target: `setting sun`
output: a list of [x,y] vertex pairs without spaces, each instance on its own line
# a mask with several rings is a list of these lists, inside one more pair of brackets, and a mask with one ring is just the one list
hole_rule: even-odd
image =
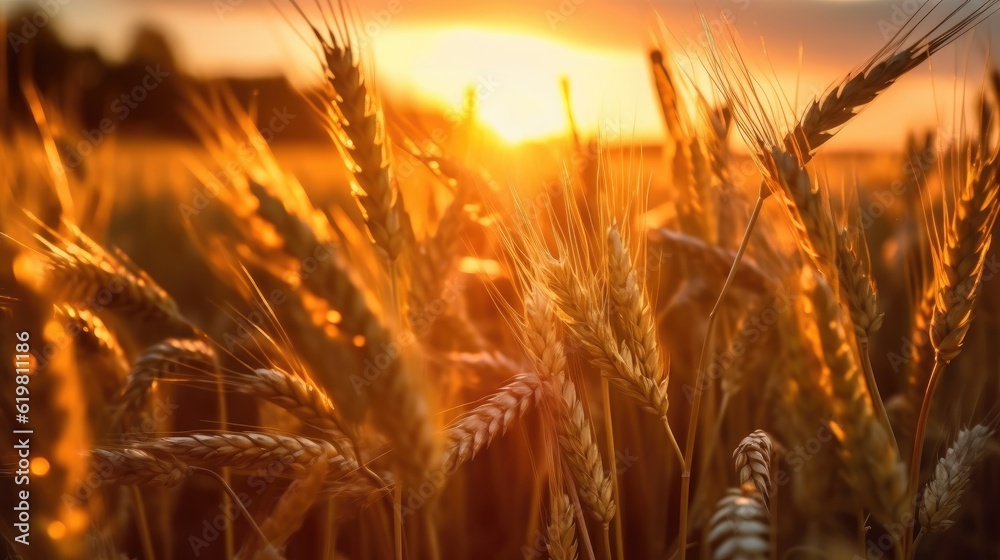
[[[634,121],[636,136],[649,136],[658,133],[658,115],[648,88],[641,54],[626,50],[590,49],[578,44],[557,42],[551,39],[505,31],[469,28],[422,28],[397,31],[379,40],[375,51],[385,62],[379,66],[380,73],[393,77],[386,86],[396,94],[406,91],[442,108],[446,115],[461,108],[470,87],[475,92],[479,120],[509,143],[538,140],[566,134],[568,130],[566,111],[560,87],[560,77],[568,78],[572,91],[572,102],[581,130],[591,134],[599,128],[624,126],[632,134]],[[635,86],[622,88],[622,83]]]

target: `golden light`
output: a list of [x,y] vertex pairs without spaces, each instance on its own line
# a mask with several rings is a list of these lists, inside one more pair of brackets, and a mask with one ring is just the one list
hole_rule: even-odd
[[47,528],[47,533],[50,538],[54,540],[59,540],[66,536],[66,528],[65,524],[60,521],[52,521]]
[[612,126],[628,136],[659,134],[659,119],[649,87],[643,52],[631,50],[596,49],[555,39],[506,31],[467,27],[395,29],[375,44],[380,73],[388,90],[436,105],[455,121],[460,116],[469,88],[474,89],[477,100],[477,119],[506,141],[513,143],[543,139],[566,134],[568,129],[566,110],[560,86],[560,77],[568,77],[571,86],[573,108],[580,128],[588,135]]
[[366,342],[365,336],[361,335],[355,335],[352,340],[352,342],[355,346],[360,348],[364,346]]
[[340,323],[342,319],[342,315],[339,311],[335,310],[331,310],[327,312],[327,318],[328,322],[335,325]]
[[37,476],[45,476],[50,470],[50,464],[48,460],[41,457],[33,458],[30,464],[30,469],[31,473]]

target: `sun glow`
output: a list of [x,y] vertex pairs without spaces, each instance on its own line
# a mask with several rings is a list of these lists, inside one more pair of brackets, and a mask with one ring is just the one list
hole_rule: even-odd
[[479,121],[510,143],[542,139],[563,134],[569,129],[559,79],[566,76],[571,84],[573,108],[580,128],[590,135],[599,129],[626,128],[630,137],[633,133],[632,122],[643,123],[649,130],[639,127],[634,132],[638,135],[658,134],[658,116],[651,96],[623,92],[648,92],[647,73],[642,52],[589,49],[583,46],[512,32],[471,28],[415,28],[397,30],[376,42],[376,57],[380,62],[379,73],[387,78],[383,82],[394,94],[415,97],[443,108],[446,115],[461,111],[469,88],[475,91]]

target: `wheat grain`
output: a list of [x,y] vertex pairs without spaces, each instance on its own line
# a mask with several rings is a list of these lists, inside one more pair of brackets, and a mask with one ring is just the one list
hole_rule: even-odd
[[763,500],[752,484],[745,484],[740,488],[729,488],[723,498],[717,503],[715,511],[709,522],[708,540],[712,551],[712,558],[716,560],[762,560],[769,557],[770,547],[769,543],[770,531],[767,513]]
[[453,472],[462,464],[473,459],[480,451],[490,445],[496,436],[505,434],[509,427],[537,403],[541,393],[540,382],[534,374],[519,374],[491,395],[481,404],[456,419],[445,431],[446,444],[442,467],[447,472]]
[[[725,278],[734,259],[735,253],[718,246],[712,245],[684,233],[667,228],[652,228],[647,231],[646,238],[648,245],[647,252],[655,263],[661,263],[679,254],[683,258],[697,263],[698,268],[720,279]],[[737,269],[733,285],[753,293],[764,293],[775,290],[779,287],[778,283],[758,264],[749,258],[742,258]]]
[[926,487],[918,511],[918,516],[921,526],[921,532],[938,533],[949,529],[955,522],[952,518],[960,506],[959,500],[969,487],[971,473],[984,454],[986,442],[994,432],[983,425],[978,425],[972,428],[960,431],[953,445],[939,461],[933,477]]
[[743,486],[749,482],[762,497],[765,503],[768,501],[772,485],[771,468],[773,461],[772,439],[768,433],[758,429],[744,438],[734,451],[733,458],[740,485]]
[[354,460],[340,456],[329,442],[297,436],[288,436],[255,432],[239,433],[193,434],[183,436],[172,436],[130,443],[131,448],[161,457],[174,457],[192,466],[205,467],[228,467],[244,470],[264,468],[287,468],[289,475],[302,476],[320,457],[326,457],[329,465],[331,476],[342,476],[356,469],[358,465]]
[[938,360],[948,363],[959,354],[965,336],[970,326],[975,301],[979,293],[986,254],[991,244],[991,231],[1000,210],[1000,150],[995,148],[989,155],[983,153],[984,148],[978,150],[970,162],[967,177],[947,226],[944,247],[937,253],[935,278],[936,282],[935,302],[930,322],[930,338]]
[[211,371],[216,367],[216,353],[207,343],[197,339],[168,339],[146,349],[134,364],[126,379],[120,399],[125,417],[131,417],[143,409],[149,401],[151,392],[157,380],[171,378],[187,374]]
[[136,448],[116,449],[97,448],[90,452],[99,481],[103,484],[141,485],[171,487],[175,486],[190,474],[190,467],[175,457],[162,457]]
[[593,365],[620,391],[639,402],[641,407],[665,421],[669,407],[665,385],[642,375],[639,365],[626,346],[620,346],[595,295],[564,261],[553,265],[546,269],[546,282],[570,330],[586,351]]
[[550,521],[547,529],[548,539],[548,551],[550,560],[574,560],[578,558],[576,530],[572,501],[565,493],[559,492],[552,495],[550,503]]
[[577,395],[574,385],[564,374],[560,373],[552,380],[553,389],[557,391],[562,410],[558,424],[558,437],[563,456],[577,486],[581,498],[594,519],[605,525],[609,524],[615,516],[616,507],[613,498],[612,480],[604,469],[594,437],[592,425],[586,417],[582,403]]
[[41,286],[45,293],[54,300],[64,302],[96,312],[108,310],[124,318],[160,323],[179,333],[192,333],[192,328],[181,315],[174,300],[145,273],[130,263],[122,253],[115,255],[110,254],[80,231],[70,226],[76,239],[63,238],[54,243],[44,242],[48,249],[44,254],[47,267]]
[[378,252],[391,262],[398,257],[404,246],[413,236],[408,215],[391,166],[390,147],[386,136],[384,115],[377,96],[371,87],[370,78],[361,64],[362,55],[358,45],[352,42],[352,31],[327,29],[325,33],[310,25],[321,51],[324,76],[326,81],[325,104],[326,124],[353,178],[352,190],[362,210],[374,246]]
[[240,377],[238,386],[240,390],[272,403],[284,409],[306,424],[322,430],[342,455],[355,457],[351,442],[342,429],[342,421],[326,393],[309,379],[303,376],[298,376],[273,368],[259,368],[247,375]]
[[837,263],[840,287],[849,310],[852,322],[859,340],[866,344],[872,335],[881,328],[885,314],[879,310],[878,294],[868,266],[860,257],[848,230],[844,229],[837,235]]

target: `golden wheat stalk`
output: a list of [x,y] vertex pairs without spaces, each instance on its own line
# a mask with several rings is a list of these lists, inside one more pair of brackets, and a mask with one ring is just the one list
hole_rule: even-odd
[[558,437],[563,456],[583,501],[592,517],[607,528],[615,516],[616,507],[613,498],[612,480],[604,469],[601,457],[594,438],[593,427],[585,414],[583,405],[576,392],[574,384],[562,373],[558,373],[551,382],[553,389],[557,393],[561,409],[558,425]]
[[[963,341],[971,325],[975,305],[981,288],[985,261],[992,239],[992,231],[1000,209],[1000,146],[995,146],[987,153],[987,147],[978,147],[971,155],[964,182],[954,207],[953,214],[947,218],[944,243],[934,251],[935,277],[935,299],[930,321],[930,340],[935,352],[934,363],[929,375],[918,415],[911,458],[908,489],[911,498],[916,496],[920,477],[923,446],[933,398],[945,368],[961,351]],[[909,526],[906,535],[908,543],[914,528]]]
[[840,445],[838,449],[842,465],[844,479],[864,505],[883,524],[897,523],[906,509],[906,466],[900,459],[885,428],[874,414],[869,393],[856,357],[853,339],[846,331],[844,318],[834,292],[818,273],[806,270],[802,276],[803,288],[808,291],[816,321],[809,338],[815,341],[815,352],[824,368],[821,378],[829,379],[834,399],[834,420],[830,425]]
[[[337,145],[353,179],[352,190],[360,206],[375,250],[390,262],[395,261],[405,245],[413,236],[408,215],[392,169],[390,147],[386,133],[385,118],[377,95],[371,86],[371,78],[362,64],[363,53],[354,41],[354,30],[350,29],[351,23],[342,21],[342,26],[338,28],[328,27],[324,32],[309,24],[321,51],[321,60],[326,86],[324,101],[327,128]],[[343,20],[348,17],[342,10],[338,17]]]

